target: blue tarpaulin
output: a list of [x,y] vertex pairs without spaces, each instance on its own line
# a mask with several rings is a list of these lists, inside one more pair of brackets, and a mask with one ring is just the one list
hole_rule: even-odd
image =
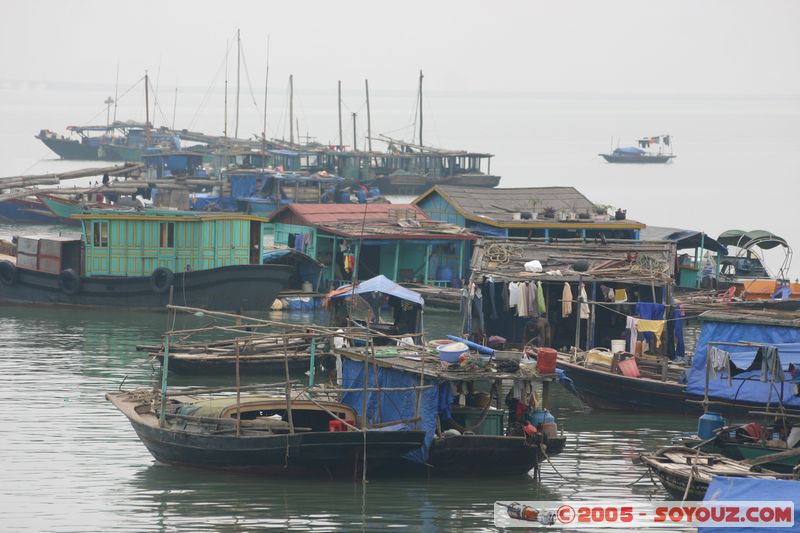
[[637,147],[621,147],[614,150],[614,155],[631,155],[636,156],[645,154],[645,151]]
[[340,293],[335,294],[330,298],[342,298],[353,294],[366,295],[376,292],[392,296],[415,303],[419,305],[424,305],[424,301],[421,295],[416,292],[401,286],[382,275],[368,279],[358,284],[354,291],[350,289]]
[[[705,322],[696,347],[696,351],[688,381],[687,392],[694,395],[703,395],[705,390],[706,363],[708,343],[713,341],[722,342],[750,342],[776,346],[784,370],[788,370],[790,362],[800,368],[800,328],[754,324],[715,322]],[[794,395],[794,385],[790,383],[776,383],[772,388],[769,382],[760,381],[761,371],[759,369],[737,374],[729,387],[727,377],[718,377],[712,371],[709,382],[709,396],[713,398],[766,404],[772,389],[772,403],[776,401],[776,391],[782,391],[782,401],[785,406],[800,408],[800,397]],[[731,360],[738,369],[747,369],[757,355],[758,347],[719,346],[719,348],[731,354]],[[784,377],[787,382],[792,380],[792,376],[786,371]]]
[[[703,501],[794,501],[794,526],[790,528],[781,528],[774,531],[800,531],[800,482],[792,480],[782,480],[717,476],[713,477]],[[766,528],[751,527],[721,528],[703,527],[698,529],[698,533],[728,532],[747,533],[763,532]]]
[[[367,421],[372,424],[413,419],[416,415],[416,390],[406,391],[375,391],[367,393]],[[420,396],[420,413],[421,421],[414,427],[424,430],[426,434],[424,446],[407,453],[404,457],[412,461],[422,464],[426,462],[435,433],[436,425],[436,418],[439,408],[439,384],[426,378],[424,384],[434,386],[423,390]],[[368,372],[368,388],[378,387],[385,388],[413,387],[419,385],[419,376],[414,374],[393,369],[377,367],[377,380],[372,367]],[[365,385],[363,376],[365,365],[361,362],[342,357],[342,388],[361,388]],[[364,392],[346,392],[342,397],[342,403],[351,406],[358,415],[362,416]],[[380,400],[380,409],[377,408]]]
[[247,175],[229,175],[230,188],[230,196],[233,198],[245,198],[254,196],[257,191],[257,183],[258,179],[257,176]]

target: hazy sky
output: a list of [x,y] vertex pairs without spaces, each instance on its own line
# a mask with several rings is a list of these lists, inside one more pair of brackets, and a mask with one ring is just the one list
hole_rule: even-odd
[[113,83],[119,61],[122,87],[138,78],[145,69],[160,73],[162,85],[208,87],[237,28],[241,29],[246,58],[254,85],[262,87],[268,35],[270,42],[270,69],[277,86],[291,71],[304,89],[335,86],[337,78],[354,85],[367,78],[378,87],[412,89],[417,69],[430,73],[425,89],[596,93],[601,92],[780,94],[800,94],[800,2],[792,1],[523,1],[507,2],[465,1],[287,1],[64,1],[4,1],[0,29],[0,80],[66,80]]

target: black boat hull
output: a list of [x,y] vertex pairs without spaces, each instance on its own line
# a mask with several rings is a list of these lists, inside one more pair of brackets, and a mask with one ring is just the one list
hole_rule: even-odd
[[461,435],[436,438],[432,445],[428,462],[432,467],[431,474],[488,475],[524,475],[537,465],[541,451],[537,445],[527,445],[524,437],[480,435]]
[[702,406],[687,402],[687,396],[684,385],[674,382],[665,382],[642,378],[633,378],[600,370],[588,368],[559,360],[557,366],[566,371],[567,376],[573,380],[578,397],[587,405],[595,409],[652,412],[662,412],[690,414],[703,412]]
[[[115,276],[97,277],[81,277],[76,291],[65,292],[59,284],[59,275],[17,268],[15,280],[10,284],[0,284],[0,301],[22,303],[138,309],[164,309],[170,300],[170,287],[153,288],[150,277],[119,277]],[[175,304],[215,310],[245,311],[268,310],[280,291],[284,289],[292,272],[292,268],[282,265],[233,265],[218,268],[174,274],[172,285],[172,300]]]
[[230,433],[226,435],[210,435],[156,428],[131,420],[131,424],[142,442],[157,461],[168,464],[206,468],[288,475],[316,475],[353,476],[355,472],[360,472],[363,466],[363,453],[366,448],[367,472],[374,468],[380,471],[400,467],[405,463],[399,458],[404,454],[423,445],[425,431],[369,431],[365,434],[355,431],[335,432],[300,432],[292,434],[238,437]]

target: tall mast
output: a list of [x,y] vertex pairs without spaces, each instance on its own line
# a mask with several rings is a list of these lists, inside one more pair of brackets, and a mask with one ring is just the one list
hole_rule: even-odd
[[289,87],[290,95],[289,108],[290,136],[290,144],[294,144],[294,129],[293,106],[293,75],[290,74],[289,81]]
[[237,81],[236,104],[236,115],[235,132],[234,137],[238,139],[239,115],[240,91],[240,54],[241,50],[240,35],[240,30],[237,29]]
[[419,81],[419,145],[424,147],[423,138],[423,95],[422,91],[423,83],[423,75],[422,70],[420,70]]
[[228,56],[229,50],[226,44],[225,65],[225,70],[224,93],[224,124],[223,135],[227,140],[227,121],[228,109],[227,105],[228,101],[228,80],[227,76],[228,70]]
[[145,131],[145,146],[148,147],[150,146],[150,131],[149,108],[149,78],[147,70],[145,76],[145,108],[146,112]]
[[366,99],[367,123],[367,138],[368,150],[371,154],[372,151],[371,138],[371,120],[370,111],[369,88],[368,81],[369,80],[365,79]]
[[174,131],[175,125],[175,118],[176,114],[177,102],[178,93],[177,80],[175,90],[173,108],[173,113],[171,129],[173,129]]
[[107,106],[107,125],[106,123],[107,128],[106,135],[108,134],[108,130],[110,123],[110,114],[111,104],[115,102],[116,101],[109,96],[104,102]]
[[341,92],[341,79],[338,82],[338,113],[339,135],[339,149],[342,150],[343,144],[343,140],[342,117],[342,105]]
[[357,115],[354,111],[352,114],[353,124],[353,150],[357,152],[357,140],[356,123],[356,119]]
[[266,152],[266,134],[267,112],[268,92],[269,70],[269,37],[268,35],[267,48],[267,62],[265,80],[264,110],[263,115],[262,143],[262,152]]
[[117,62],[116,77],[115,89],[114,104],[114,110],[113,119],[116,123],[117,111],[118,90],[119,84],[119,62]]

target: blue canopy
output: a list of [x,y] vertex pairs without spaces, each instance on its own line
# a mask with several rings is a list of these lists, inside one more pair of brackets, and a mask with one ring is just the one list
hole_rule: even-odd
[[375,292],[396,297],[423,306],[424,301],[421,295],[416,292],[401,286],[382,275],[360,282],[356,287],[354,292],[350,286],[346,286],[336,290],[336,294],[332,295],[331,298],[341,298],[355,294],[368,296]]
[[[703,396],[705,389],[705,383],[707,352],[709,342],[750,342],[776,346],[785,372],[790,363],[800,368],[800,328],[760,324],[707,321],[703,325],[688,380],[687,393]],[[773,386],[768,382],[760,381],[761,371],[759,369],[737,374],[729,387],[727,378],[717,376],[712,372],[709,381],[709,397],[733,401],[766,404],[771,395],[773,404],[777,401],[776,389],[782,392],[782,403],[787,407],[800,408],[800,397],[794,395],[794,386],[787,383],[783,386],[779,383]],[[759,347],[729,346],[718,347],[728,352],[734,365],[739,369],[747,369],[756,357]],[[786,371],[783,378],[788,382],[794,378]]]
[[623,155],[643,155],[647,152],[637,147],[622,147],[614,150],[614,154]]
[[[796,531],[800,521],[800,483],[793,480],[783,480],[717,476],[712,479],[703,501],[794,501],[794,527],[777,529],[774,531]],[[726,532],[749,533],[763,532],[765,528],[751,527],[722,528],[700,527],[698,533]]]
[[[403,391],[371,391],[367,393],[367,419],[371,424],[413,419],[416,415],[416,391],[411,390]],[[424,390],[420,396],[420,414],[421,421],[417,423],[419,429],[423,429],[426,433],[425,444],[420,448],[407,453],[404,457],[412,461],[423,464],[427,461],[430,448],[436,429],[436,417],[440,409],[440,390],[444,400],[452,399],[449,395],[450,387],[448,383],[439,383],[430,379],[424,379],[425,385],[435,385]],[[419,375],[389,368],[377,367],[377,379],[374,371],[368,370],[368,388],[394,388],[413,387],[419,385]],[[342,387],[346,389],[361,389],[364,385],[364,364],[342,356]],[[351,406],[358,415],[362,415],[364,393],[359,391],[346,392],[342,397],[342,403]],[[440,410],[445,411],[450,407],[446,401]]]

